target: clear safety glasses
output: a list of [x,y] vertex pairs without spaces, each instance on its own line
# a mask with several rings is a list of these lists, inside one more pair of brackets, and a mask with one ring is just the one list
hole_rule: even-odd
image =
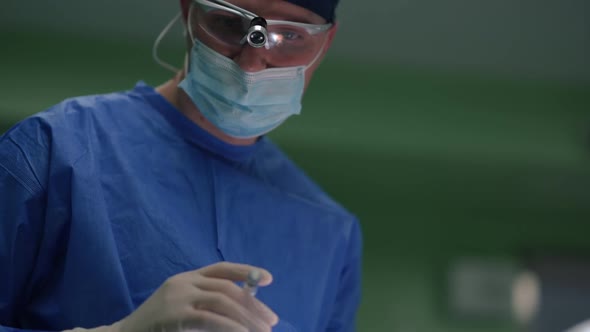
[[[193,0],[190,11],[189,20],[193,35],[210,47],[226,55],[237,54],[244,47],[250,47],[246,41],[252,21],[259,16],[255,14],[223,0]],[[264,52],[266,61],[276,67],[306,65],[315,60],[324,45],[327,32],[333,24],[311,24],[279,20],[266,20],[266,28],[267,36],[264,46],[260,48],[260,52]]]

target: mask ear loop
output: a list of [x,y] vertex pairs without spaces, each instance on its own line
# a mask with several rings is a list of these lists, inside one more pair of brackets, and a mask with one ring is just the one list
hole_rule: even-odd
[[[194,5],[194,2],[191,2],[189,9],[188,16],[186,24],[186,27],[185,34],[187,29],[188,31],[189,37],[193,47],[194,47],[195,43],[195,40],[193,34],[192,26],[191,22]],[[189,51],[185,54],[184,73],[185,77],[188,76],[188,71],[190,63],[189,62]]]
[[192,27],[192,23],[191,22],[193,14],[194,2],[191,2],[189,9],[187,21],[186,26],[186,28],[188,31],[189,36],[191,41],[194,47],[194,39]]
[[181,17],[181,12],[177,13],[173,19],[168,23],[160,33],[154,43],[152,50],[152,56],[155,61],[162,67],[171,71],[175,73],[179,71],[179,69],[164,61],[159,58],[158,52],[159,46],[161,42],[173,26]]

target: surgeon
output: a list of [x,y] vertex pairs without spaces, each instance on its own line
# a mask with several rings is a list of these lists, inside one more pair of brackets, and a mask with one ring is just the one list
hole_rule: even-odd
[[[180,10],[187,37],[187,56],[183,66],[171,80],[155,88],[140,81],[129,91],[68,99],[17,124],[0,138],[0,332],[32,331],[161,332],[190,330],[212,332],[342,332],[355,330],[355,318],[360,299],[361,236],[358,220],[328,196],[273,144],[266,134],[300,112],[303,93],[328,50],[336,32],[335,11],[338,0],[180,0]],[[257,295],[241,288],[253,270],[259,277]]]

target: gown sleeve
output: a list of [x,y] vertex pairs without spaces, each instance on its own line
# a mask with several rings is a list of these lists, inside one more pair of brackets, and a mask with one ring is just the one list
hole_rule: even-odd
[[[0,137],[0,332],[27,331],[15,328],[20,326],[19,318],[22,314],[27,300],[31,298],[35,290],[31,283],[35,268],[40,249],[40,245],[43,235],[43,226],[45,211],[45,191],[36,172],[47,166],[45,155],[35,150],[40,147],[29,139],[19,140],[14,137],[19,135],[19,130],[14,130]],[[27,146],[38,146],[33,149],[27,149]]]

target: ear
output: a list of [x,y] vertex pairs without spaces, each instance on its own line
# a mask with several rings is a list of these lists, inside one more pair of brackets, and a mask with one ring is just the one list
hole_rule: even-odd
[[180,0],[180,5],[181,7],[183,20],[186,22],[187,20],[189,10],[190,6],[192,0]]
[[333,26],[328,30],[324,48],[322,52],[321,58],[323,59],[330,48],[334,39],[339,26],[338,22],[334,22]]
[[329,49],[335,36],[337,31],[339,27],[339,24],[336,20],[333,25],[328,32],[328,39],[326,42],[326,49]]

